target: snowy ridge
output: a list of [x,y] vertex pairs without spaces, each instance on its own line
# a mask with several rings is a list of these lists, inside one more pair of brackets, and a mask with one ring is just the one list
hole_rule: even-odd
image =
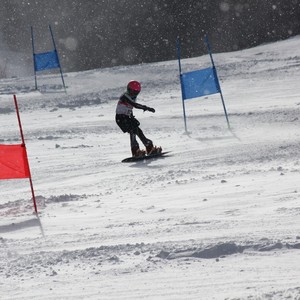
[[[232,130],[228,130],[219,97],[215,95],[186,102],[188,133],[184,131],[177,61],[172,61],[66,74],[67,94],[63,91],[58,76],[45,75],[41,80],[42,89],[35,92],[33,78],[8,79],[0,81],[0,144],[18,143],[20,139],[11,94],[17,93],[39,212],[39,218],[34,216],[27,180],[0,181],[0,299],[253,299],[300,299],[300,269],[299,194],[300,166],[300,92],[297,87],[300,79],[300,36],[288,40],[233,53],[216,54],[215,59],[228,111]],[[155,108],[156,114],[134,111],[146,135],[173,155],[164,159],[123,165],[120,160],[130,155],[128,136],[121,132],[114,122],[115,104],[129,79],[141,80],[143,88],[139,102]],[[209,57],[202,57],[183,60],[183,71],[209,66]]]

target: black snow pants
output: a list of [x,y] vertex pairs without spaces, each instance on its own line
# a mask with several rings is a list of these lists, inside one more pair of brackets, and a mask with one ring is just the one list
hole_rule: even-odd
[[136,139],[137,135],[141,141],[147,149],[151,149],[153,146],[153,142],[144,135],[143,131],[139,128],[140,122],[133,116],[129,116],[120,114],[116,114],[116,118],[115,119],[117,124],[124,133],[128,132],[130,135],[130,142],[132,155],[136,154],[137,150],[140,150],[139,145]]

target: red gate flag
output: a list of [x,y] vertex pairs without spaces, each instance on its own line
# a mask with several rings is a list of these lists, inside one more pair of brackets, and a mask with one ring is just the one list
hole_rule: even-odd
[[29,166],[27,156],[26,149],[24,144],[10,145],[0,145],[0,179],[12,179],[25,178],[29,178],[30,176]]
[[9,145],[0,144],[0,180],[5,179],[14,179],[29,178],[30,185],[31,189],[35,212],[37,215],[37,208],[33,185],[29,166],[27,154],[23,132],[22,127],[18,106],[16,95],[13,96],[17,115],[22,143],[21,144]]

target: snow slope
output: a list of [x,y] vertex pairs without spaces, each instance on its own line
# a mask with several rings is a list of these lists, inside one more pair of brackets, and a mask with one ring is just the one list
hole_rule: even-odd
[[[219,95],[186,101],[188,134],[184,130],[177,60],[173,61],[66,74],[68,94],[62,92],[59,76],[45,75],[39,78],[41,92],[34,91],[34,78],[20,78],[0,81],[0,143],[7,144],[20,141],[12,94],[17,93],[39,212],[38,219],[33,212],[28,180],[0,181],[0,299],[263,299],[300,299],[300,206],[299,202],[300,154],[300,36],[287,40],[242,51],[214,55],[232,129],[228,130]],[[136,110],[135,114],[147,136],[173,155],[162,159],[141,163],[121,164],[121,160],[130,155],[129,137],[121,132],[114,122],[115,104],[129,79],[141,80],[143,87],[139,102],[155,108],[156,114]],[[182,60],[183,71],[209,67],[209,56]]]

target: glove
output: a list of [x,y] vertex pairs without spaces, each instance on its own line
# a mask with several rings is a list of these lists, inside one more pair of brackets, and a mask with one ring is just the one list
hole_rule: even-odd
[[146,107],[146,110],[151,111],[149,112],[155,113],[155,109],[150,107]]

